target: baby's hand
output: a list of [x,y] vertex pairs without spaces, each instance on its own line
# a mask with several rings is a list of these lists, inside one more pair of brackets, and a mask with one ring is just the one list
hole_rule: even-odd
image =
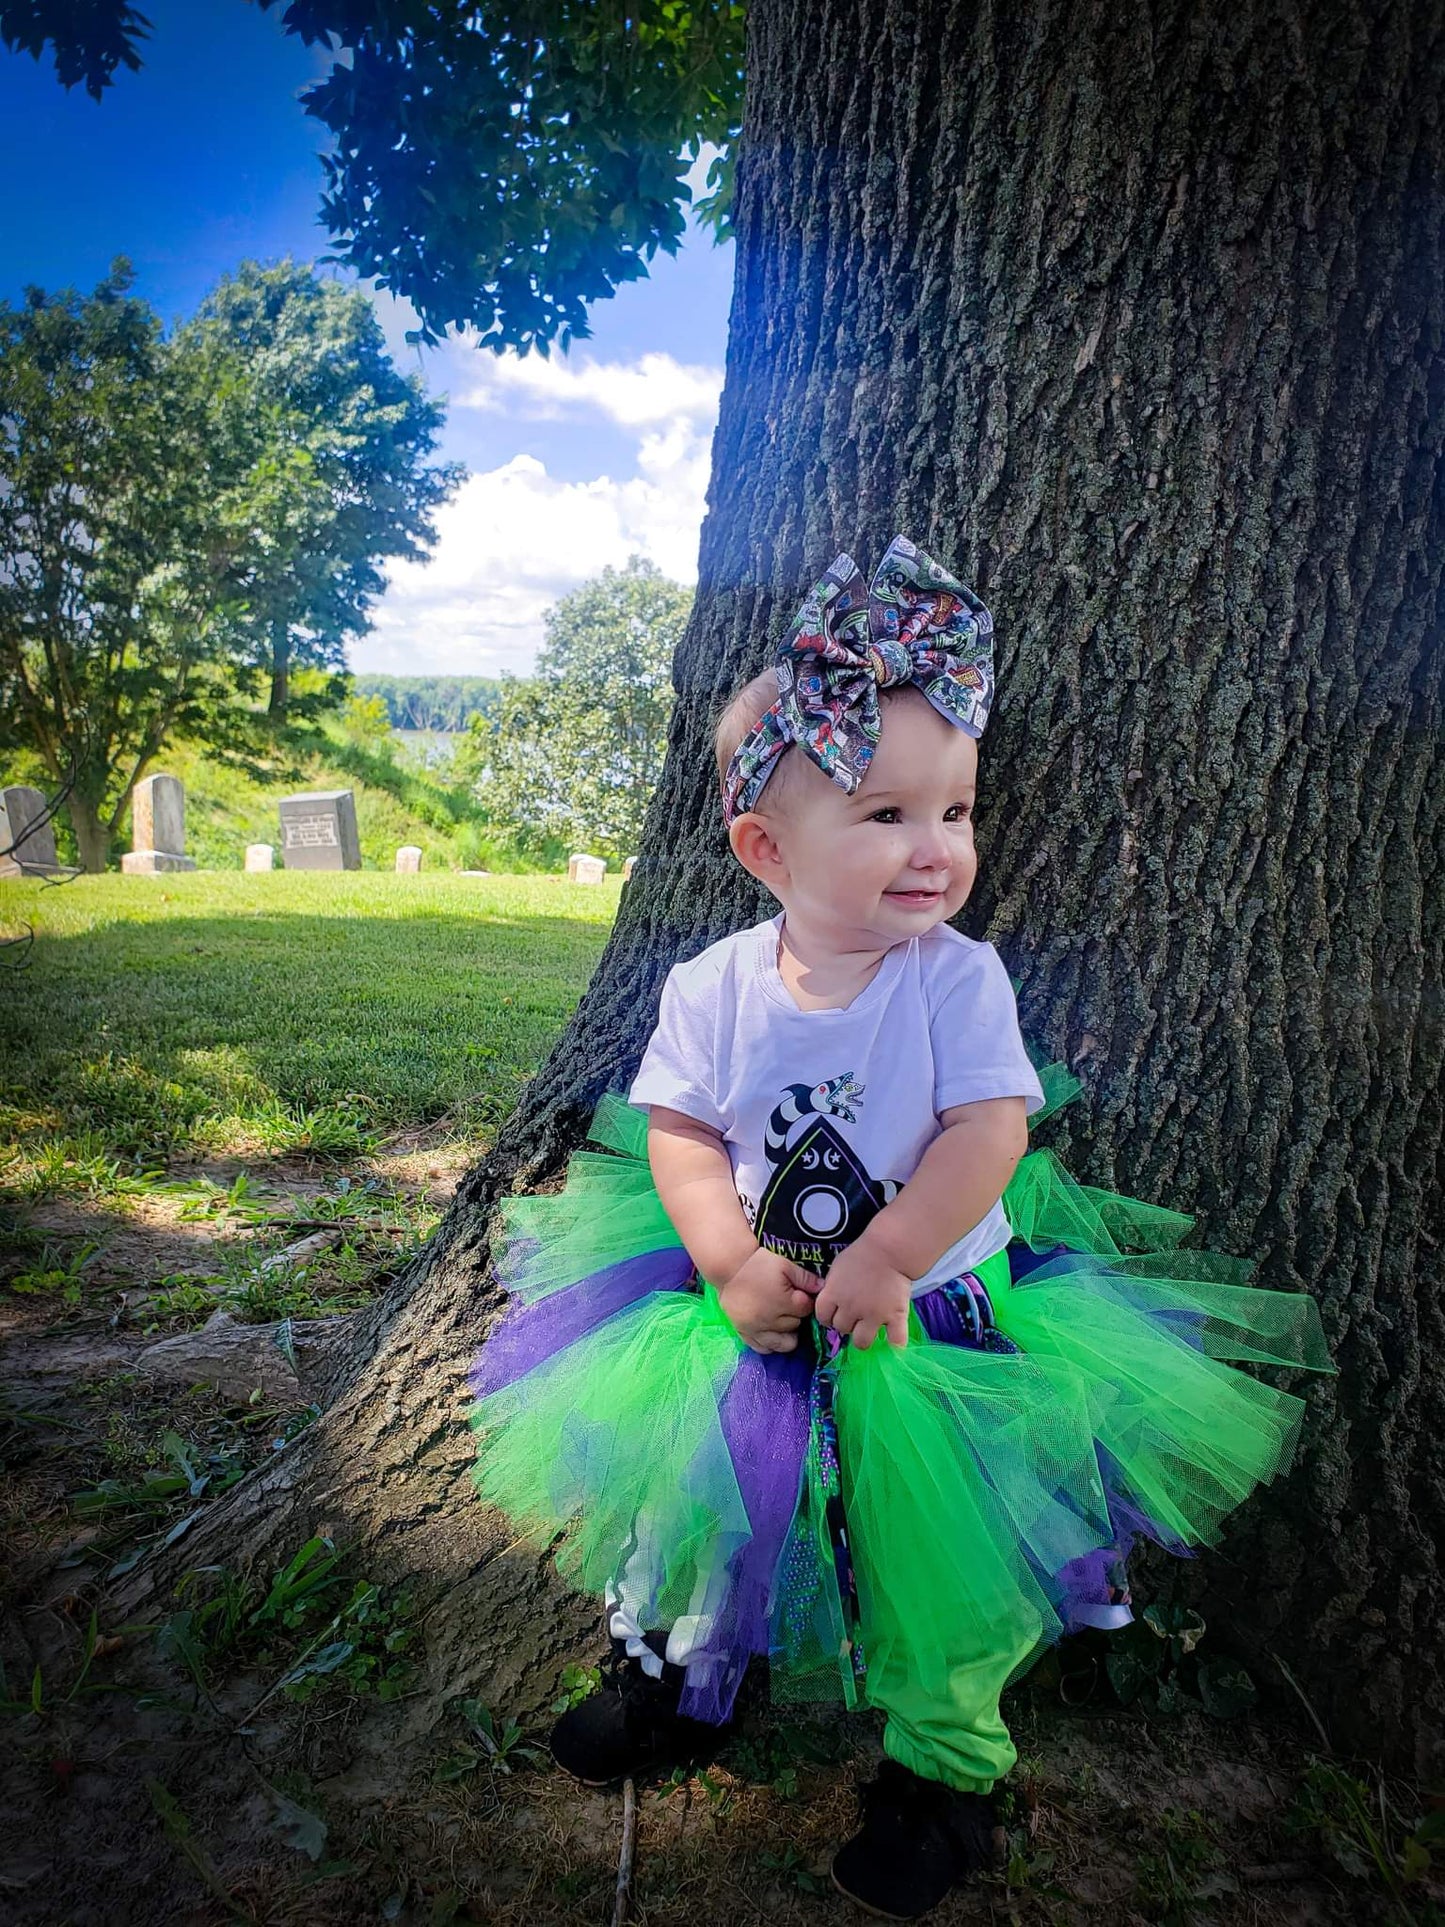
[[861,1349],[868,1349],[881,1330],[893,1345],[906,1346],[912,1279],[870,1253],[864,1240],[844,1250],[830,1268],[816,1299],[815,1314],[820,1324],[830,1326]]
[[786,1353],[796,1349],[798,1326],[813,1310],[813,1294],[818,1290],[818,1279],[797,1265],[766,1248],[760,1248],[747,1259],[719,1291],[720,1301],[735,1329],[749,1348],[762,1353]]

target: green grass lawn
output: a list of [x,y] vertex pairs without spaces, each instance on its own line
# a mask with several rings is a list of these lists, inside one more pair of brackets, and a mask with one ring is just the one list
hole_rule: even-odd
[[12,1163],[64,1138],[74,1152],[155,1161],[209,1150],[355,1149],[365,1136],[448,1119],[459,1136],[484,1136],[493,1129],[566,1020],[587,982],[615,913],[620,883],[588,888],[549,878],[276,873],[259,875],[198,873],[157,878],[85,877],[63,887],[0,881],[0,930],[12,935],[28,922],[37,934],[26,968],[10,974],[0,1006],[0,1153]]

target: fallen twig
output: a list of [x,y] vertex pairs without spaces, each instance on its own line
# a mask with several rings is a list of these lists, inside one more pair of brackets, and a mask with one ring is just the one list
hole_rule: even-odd
[[623,1783],[623,1829],[616,1885],[612,1927],[623,1927],[629,1908],[635,1848],[636,1799],[633,1780],[629,1777]]
[[1281,1656],[1277,1652],[1273,1656],[1283,1676],[1299,1698],[1320,1737],[1322,1743],[1327,1753],[1332,1753],[1333,1749],[1328,1732],[1311,1702],[1293,1673]]
[[359,1230],[373,1232],[388,1232],[394,1235],[402,1235],[412,1228],[386,1221],[351,1218],[328,1218],[294,1217],[287,1214],[274,1214],[245,1221],[250,1228],[262,1228],[266,1226],[284,1225],[296,1229],[319,1229],[341,1231]]

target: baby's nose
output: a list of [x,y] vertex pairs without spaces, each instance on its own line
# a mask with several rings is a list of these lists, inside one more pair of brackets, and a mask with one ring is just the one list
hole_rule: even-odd
[[941,826],[931,826],[919,831],[911,858],[913,866],[922,869],[936,869],[945,867],[948,861],[948,843]]

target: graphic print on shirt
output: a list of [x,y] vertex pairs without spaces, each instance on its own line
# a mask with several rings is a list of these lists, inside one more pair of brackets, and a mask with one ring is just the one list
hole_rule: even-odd
[[[812,1087],[792,1084],[770,1116],[765,1130],[765,1151],[772,1172],[754,1214],[753,1229],[759,1243],[820,1276],[902,1187],[897,1181],[873,1179],[830,1118],[855,1124],[864,1093],[851,1071]],[[794,1136],[793,1128],[801,1123],[804,1128]]]

